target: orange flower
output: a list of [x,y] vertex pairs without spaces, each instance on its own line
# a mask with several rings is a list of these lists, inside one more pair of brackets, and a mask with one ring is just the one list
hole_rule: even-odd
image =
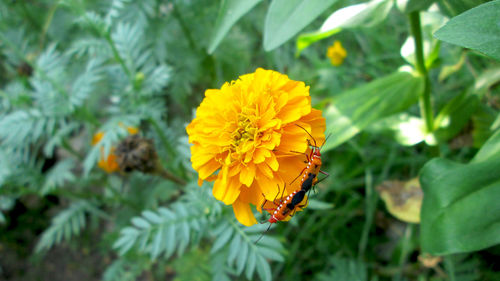
[[[117,162],[116,161],[116,156],[114,153],[115,147],[111,147],[111,149],[108,155],[108,157],[105,157],[104,149],[102,146],[100,151],[101,155],[100,159],[98,162],[98,166],[106,172],[109,173],[115,172],[119,170],[119,166]],[[92,145],[94,146],[99,143],[104,136],[104,132],[99,132],[95,134],[94,135],[92,139]],[[129,134],[133,135],[138,133],[138,129],[134,127],[127,127],[127,132],[128,130]]]
[[[254,73],[240,76],[238,80],[226,83],[219,89],[210,89],[205,92],[205,97],[196,112],[196,117],[187,127],[191,149],[191,159],[193,167],[198,173],[200,186],[203,180],[214,181],[213,192],[215,198],[233,207],[236,218],[243,224],[249,226],[257,222],[249,204],[256,205],[259,212],[265,199],[272,201],[288,194],[299,188],[297,180],[293,186],[289,184],[300,172],[304,166],[305,157],[302,153],[308,150],[307,140],[308,136],[297,124],[307,129],[319,143],[324,142],[325,120],[321,115],[321,111],[311,108],[309,89],[303,82],[291,80],[286,76],[275,71],[258,68]],[[284,187],[286,182],[286,189],[282,196],[278,191]]]

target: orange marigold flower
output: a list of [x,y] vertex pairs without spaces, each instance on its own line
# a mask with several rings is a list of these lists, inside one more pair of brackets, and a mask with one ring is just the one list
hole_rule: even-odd
[[347,52],[343,47],[340,41],[339,42],[338,40],[334,42],[332,46],[328,47],[327,52],[327,57],[330,58],[330,61],[332,65],[337,66],[341,65],[347,55]]
[[240,76],[238,80],[226,83],[219,89],[210,89],[205,92],[205,97],[196,112],[196,117],[187,127],[191,149],[191,159],[193,168],[198,172],[200,186],[203,181],[215,181],[213,188],[214,197],[233,207],[236,218],[244,225],[249,226],[257,222],[249,204],[256,205],[259,212],[265,199],[273,202],[280,195],[278,191],[286,185],[283,197],[299,188],[297,182],[293,185],[289,184],[300,172],[304,167],[305,155],[299,154],[308,150],[307,139],[310,138],[297,124],[307,129],[319,143],[324,142],[325,120],[321,115],[321,111],[311,108],[309,89],[303,82],[291,80],[287,76],[275,71],[258,68],[254,73]]
[[[115,172],[119,170],[119,166],[116,160],[116,156],[114,153],[115,147],[111,147],[111,149],[107,157],[105,157],[104,149],[102,146],[100,151],[101,155],[101,156],[98,162],[98,166],[106,172],[111,173]],[[91,144],[94,146],[99,143],[104,136],[104,132],[98,132],[93,136]],[[128,127],[126,128],[129,133],[129,134],[134,135],[138,133],[138,128],[132,127]]]

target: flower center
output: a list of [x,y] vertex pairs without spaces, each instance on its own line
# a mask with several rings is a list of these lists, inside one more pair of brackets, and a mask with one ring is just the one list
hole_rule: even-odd
[[236,130],[231,135],[233,140],[232,144],[233,150],[237,147],[239,147],[241,143],[244,143],[248,141],[253,141],[254,139],[255,133],[257,129],[253,123],[247,115],[243,113],[240,113],[238,117],[238,125]]

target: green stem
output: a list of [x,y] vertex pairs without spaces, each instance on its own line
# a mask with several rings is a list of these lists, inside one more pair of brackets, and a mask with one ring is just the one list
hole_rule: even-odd
[[129,77],[130,81],[132,81],[131,73],[127,66],[126,66],[125,62],[121,56],[120,55],[111,37],[111,35],[109,31],[108,30],[104,36],[104,37],[110,47],[111,47],[115,60],[117,60],[128,77]]
[[174,182],[180,185],[186,185],[187,183],[185,180],[166,170],[158,162],[157,164],[156,173],[160,176],[167,180],[173,181]]
[[57,1],[51,8],[49,11],[48,15],[43,27],[41,35],[39,41],[39,47],[42,52],[43,48],[46,36],[48,29],[49,28],[52,21],[54,15],[58,7],[59,3],[59,1]]
[[401,252],[399,262],[399,268],[398,272],[395,277],[395,280],[402,280],[402,275],[407,258],[408,254],[409,254],[411,241],[413,232],[414,226],[413,224],[408,224],[404,233],[404,237],[403,235],[402,240]]
[[374,216],[376,209],[376,204],[378,197],[374,192],[373,183],[373,178],[372,173],[370,168],[365,169],[365,205],[366,211],[365,222],[359,244],[358,250],[358,256],[359,260],[363,260],[368,241],[370,231],[373,221]]
[[64,149],[81,161],[84,160],[83,156],[78,153],[68,142],[66,139],[63,139],[62,143],[61,144]]
[[411,32],[414,38],[415,46],[416,67],[417,71],[424,79],[424,90],[421,95],[419,100],[420,106],[421,115],[425,120],[427,131],[429,133],[433,132],[434,128],[433,111],[432,112],[431,95],[430,82],[425,64],[423,48],[422,30],[421,29],[420,15],[418,11],[409,13],[409,17]]

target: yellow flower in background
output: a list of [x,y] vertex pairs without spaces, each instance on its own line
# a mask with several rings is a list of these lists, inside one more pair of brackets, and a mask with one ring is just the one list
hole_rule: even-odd
[[[116,156],[114,153],[115,147],[112,147],[108,155],[108,157],[105,157],[104,149],[105,148],[101,147],[101,156],[98,162],[98,166],[106,172],[109,173],[115,172],[119,170],[119,166],[116,160]],[[104,132],[99,132],[95,134],[94,135],[92,139],[92,145],[94,146],[99,143],[104,136]],[[127,127],[127,132],[128,130],[129,134],[133,135],[138,133],[138,129],[134,127]]]
[[336,40],[327,50],[327,57],[330,58],[331,64],[335,66],[338,66],[342,64],[347,55],[347,52],[343,47],[340,41]]
[[256,205],[259,212],[264,199],[273,201],[282,195],[277,192],[287,184],[283,197],[300,187],[289,185],[304,167],[305,155],[295,152],[306,152],[308,148],[307,141],[310,137],[296,124],[306,128],[319,143],[324,143],[325,119],[321,116],[321,111],[311,108],[309,89],[303,82],[291,80],[287,76],[275,71],[258,68],[254,73],[240,76],[238,80],[226,83],[219,89],[210,89],[205,92],[205,97],[196,112],[196,117],[187,127],[191,149],[191,159],[193,168],[199,173],[199,185],[204,181],[215,181],[213,188],[214,197],[228,205],[232,205],[236,217],[240,223],[249,226],[257,222],[249,204]]

